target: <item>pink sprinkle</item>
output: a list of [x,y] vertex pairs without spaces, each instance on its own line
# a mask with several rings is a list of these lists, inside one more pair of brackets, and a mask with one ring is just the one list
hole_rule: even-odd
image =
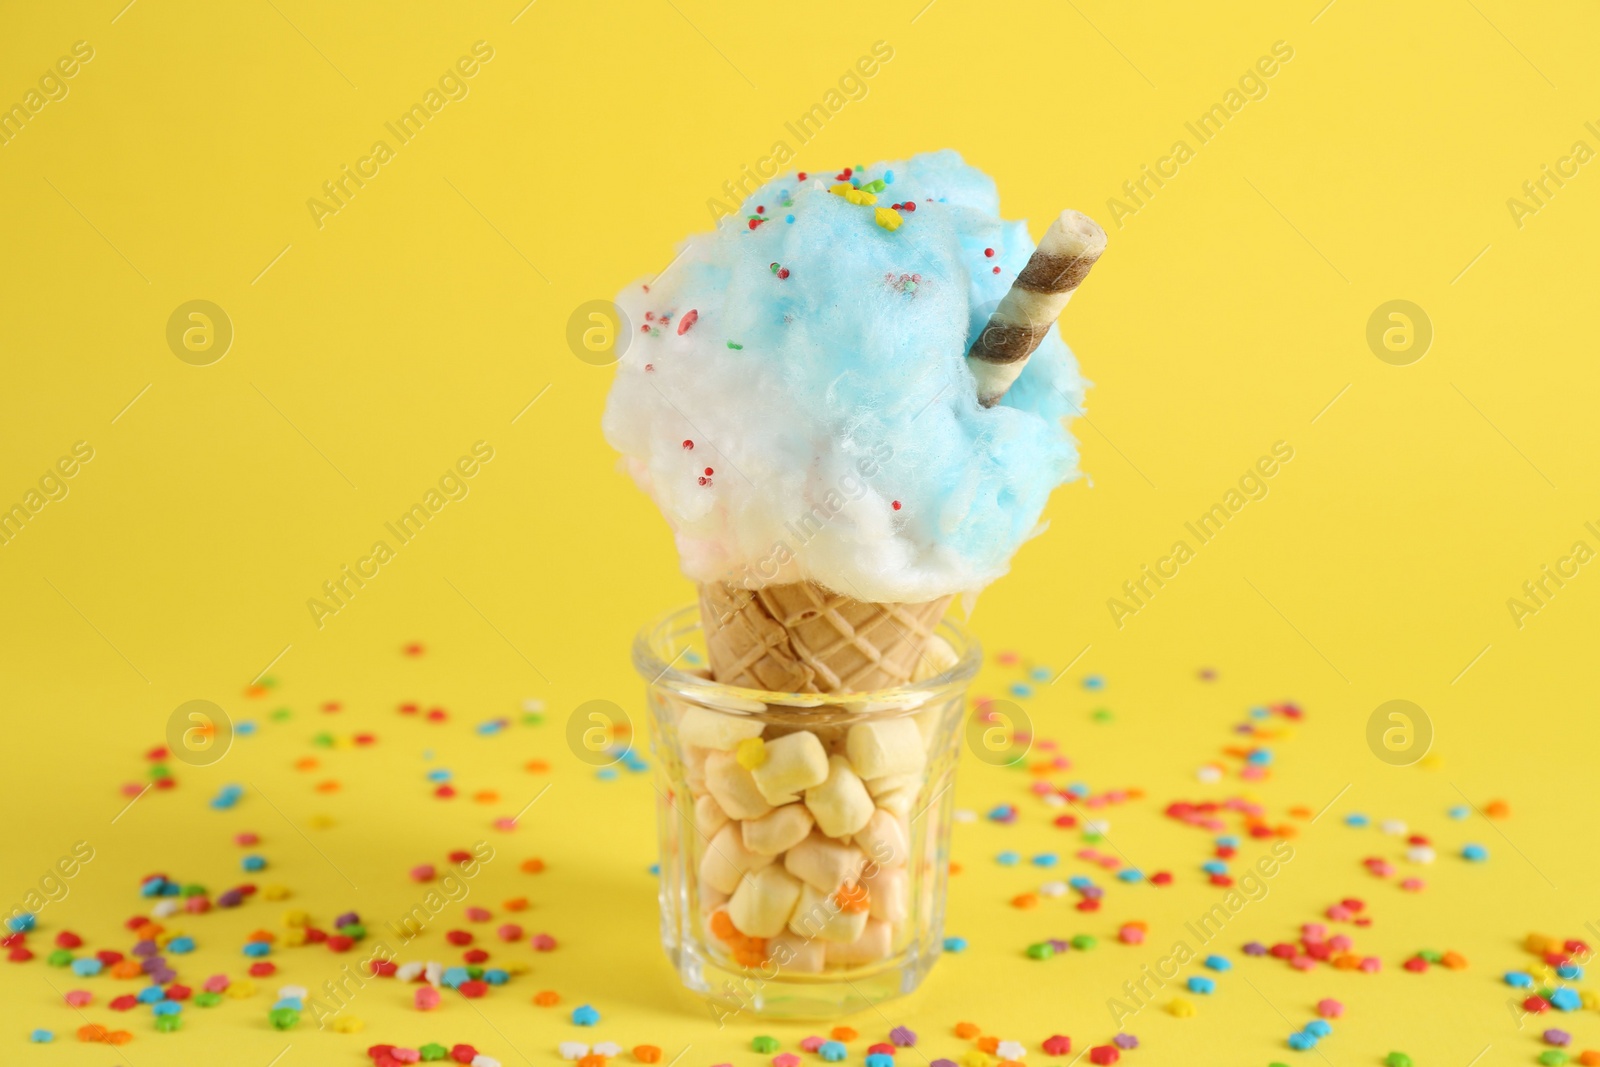
[[441,996],[437,989],[429,985],[424,985],[417,988],[414,995],[414,1002],[417,1010],[428,1011],[437,1008],[441,1000]]
[[423,864],[415,867],[410,870],[409,875],[412,880],[419,882],[430,882],[435,876],[435,869],[433,865],[427,864]]
[[1304,923],[1301,928],[1302,935],[1308,938],[1319,940],[1323,939],[1326,934],[1326,928],[1323,924],[1317,923]]
[[516,818],[511,816],[503,816],[495,819],[493,823],[494,827],[498,830],[509,832],[515,829],[517,824]]
[[799,1056],[793,1053],[786,1052],[776,1055],[771,1061],[772,1067],[798,1067],[801,1061]]
[[1349,935],[1339,934],[1330,939],[1328,943],[1330,950],[1337,952],[1347,952],[1353,947],[1353,940]]
[[546,952],[554,950],[557,946],[556,939],[551,935],[543,933],[533,935],[531,941],[532,947],[537,951]]
[[415,1063],[420,1061],[420,1054],[419,1050],[406,1048],[393,1048],[389,1050],[389,1057],[395,1061],[401,1063]]
[[64,996],[65,1002],[69,1005],[76,1008],[87,1006],[92,1002],[93,996],[91,992],[80,990],[73,990],[67,992]]
[[802,1050],[809,1052],[816,1052],[825,1043],[825,1039],[819,1036],[812,1035],[804,1038],[800,1041],[800,1046]]
[[694,325],[698,318],[698,311],[695,309],[690,309],[681,319],[677,328],[677,334],[681,336],[685,333]]
[[512,923],[504,924],[497,928],[496,934],[502,940],[512,942],[519,941],[523,935],[523,929],[520,925]]
[[227,976],[222,974],[218,974],[209,977],[204,981],[203,988],[209,992],[222,992],[226,990],[230,984]]
[[1326,998],[1319,1001],[1316,1007],[1317,1012],[1320,1017],[1336,1019],[1342,1017],[1344,1010],[1344,1006],[1340,1001],[1330,998]]
[[1292,966],[1296,969],[1308,971],[1316,967],[1317,961],[1313,957],[1306,955],[1297,955],[1290,961]]
[[482,922],[487,921],[492,918],[492,913],[487,909],[480,907],[468,907],[464,913],[466,920],[473,922]]
[[1399,884],[1401,889],[1410,892],[1417,892],[1422,890],[1426,884],[1423,879],[1413,877],[1402,880]]
[[1381,961],[1376,957],[1369,956],[1363,958],[1359,966],[1360,970],[1366,973],[1377,973],[1381,968]]
[[236,835],[234,839],[235,844],[244,847],[248,847],[256,845],[259,841],[258,835],[253,832],[243,832]]

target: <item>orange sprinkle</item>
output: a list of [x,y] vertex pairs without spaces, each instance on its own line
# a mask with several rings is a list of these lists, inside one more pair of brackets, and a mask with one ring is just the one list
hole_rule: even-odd
[[533,999],[533,1003],[539,1006],[551,1006],[557,1004],[561,998],[555,991],[545,990],[534,995]]
[[[525,768],[532,773],[545,773],[549,771],[549,765],[548,761],[540,759],[531,759],[525,764]],[[640,1046],[645,1048],[649,1048],[653,1046]]]
[[296,769],[304,771],[314,769],[320,766],[320,762],[316,757],[306,756],[296,761],[295,765]]
[[247,697],[258,698],[266,695],[269,691],[267,687],[257,684],[253,684],[245,688],[244,693]]
[[712,914],[709,924],[711,930],[715,936],[724,941],[728,941],[740,936],[738,931],[727,912],[720,909]]
[[89,1024],[79,1028],[76,1033],[79,1040],[87,1042],[105,1042],[109,1036],[109,1032],[105,1027],[98,1024]]
[[1013,898],[1011,902],[1013,906],[1022,909],[1027,909],[1035,907],[1039,902],[1038,898],[1035,894],[1029,893],[1023,893]]
[[316,791],[323,793],[331,793],[339,791],[342,788],[340,783],[336,780],[326,780],[318,783],[315,787]]
[[832,899],[842,911],[848,913],[859,913],[867,911],[870,906],[870,895],[866,887],[859,884],[841,886]]
[[1506,801],[1496,799],[1491,801],[1483,807],[1485,815],[1491,818],[1504,818],[1510,816],[1510,808]]
[[845,1042],[855,1040],[859,1035],[855,1029],[847,1026],[837,1026],[832,1029],[830,1035],[834,1040]]
[[507,900],[503,902],[503,907],[506,911],[517,912],[523,911],[527,909],[529,905],[528,901],[524,896]]
[[993,1036],[983,1036],[978,1039],[976,1043],[977,1047],[982,1051],[991,1054],[996,1053],[998,1049],[999,1039]]
[[640,1063],[653,1064],[659,1062],[662,1056],[662,1050],[658,1047],[650,1045],[638,1045],[632,1051],[634,1058]]
[[948,869],[949,874],[954,875],[960,874],[962,871],[962,865],[956,862],[949,862]]
[[1289,809],[1289,814],[1293,817],[1302,819],[1311,817],[1313,813],[1310,808],[1303,806],[1297,806]]
[[1349,970],[1359,968],[1361,960],[1359,956],[1350,953],[1346,953],[1336,957],[1333,961],[1333,966],[1337,969]]
[[1001,1060],[997,1067],[1025,1067],[1020,1061],[1010,1060]]
[[257,930],[246,936],[246,941],[256,941],[275,942],[276,936],[272,932],[264,930]]
[[1441,965],[1450,969],[1464,969],[1468,967],[1468,961],[1461,955],[1453,951],[1447,951],[1442,957],[1440,961]]
[[1600,1051],[1591,1049],[1581,1052],[1577,1059],[1577,1063],[1584,1067],[1600,1067]]
[[129,1032],[125,1030],[117,1030],[109,1033],[105,1039],[107,1043],[119,1046],[128,1043],[133,1039],[133,1035]]
[[968,1022],[961,1022],[956,1025],[954,1029],[955,1035],[960,1038],[967,1039],[977,1037],[981,1032],[981,1028],[975,1024]]
[[1142,920],[1130,920],[1122,924],[1125,927],[1131,927],[1143,931],[1148,932],[1148,923]]
[[113,965],[110,969],[112,977],[124,979],[136,978],[144,973],[140,961],[133,959],[124,959]]
[[474,796],[474,800],[480,803],[492,803],[499,801],[499,795],[496,791],[490,790],[478,791]]
[[163,930],[162,926],[153,922],[145,922],[134,931],[140,940],[154,940]]
[[577,1067],[604,1067],[607,1061],[604,1055],[590,1054],[579,1058],[577,1061]]
[[523,872],[535,874],[543,872],[545,868],[544,860],[537,858],[530,858],[523,861],[520,868]]

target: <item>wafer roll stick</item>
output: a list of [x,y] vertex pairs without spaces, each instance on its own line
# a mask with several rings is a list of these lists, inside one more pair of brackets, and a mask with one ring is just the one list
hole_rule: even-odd
[[998,402],[1022,371],[1030,357],[1106,247],[1105,232],[1090,217],[1068,209],[1051,224],[1023,271],[1019,274],[967,354],[969,365],[977,379],[980,405],[990,407]]

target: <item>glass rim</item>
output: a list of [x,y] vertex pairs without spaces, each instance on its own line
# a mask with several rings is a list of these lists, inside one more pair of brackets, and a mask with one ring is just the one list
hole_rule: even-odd
[[982,645],[965,625],[946,615],[937,622],[934,633],[956,639],[951,644],[958,657],[954,664],[926,679],[888,688],[830,693],[801,693],[764,690],[723,684],[676,668],[678,656],[667,662],[655,650],[655,637],[685,621],[694,631],[703,629],[698,603],[675,608],[646,624],[636,634],[631,651],[634,667],[649,686],[665,685],[687,696],[705,695],[724,705],[749,705],[752,712],[774,706],[800,707],[868,705],[874,708],[902,708],[917,705],[956,686],[969,683],[982,663]]

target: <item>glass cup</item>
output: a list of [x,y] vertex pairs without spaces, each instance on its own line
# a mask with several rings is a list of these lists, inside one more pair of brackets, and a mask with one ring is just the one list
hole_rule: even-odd
[[635,666],[647,684],[657,768],[662,944],[685,986],[705,996],[718,1024],[743,1011],[764,1017],[830,1019],[913,992],[942,951],[954,778],[966,690],[981,661],[980,647],[961,625],[940,622],[918,681],[892,689],[850,694],[777,693],[719,685],[689,666],[706,661],[699,611],[692,607],[675,611],[641,631],[632,650]]

